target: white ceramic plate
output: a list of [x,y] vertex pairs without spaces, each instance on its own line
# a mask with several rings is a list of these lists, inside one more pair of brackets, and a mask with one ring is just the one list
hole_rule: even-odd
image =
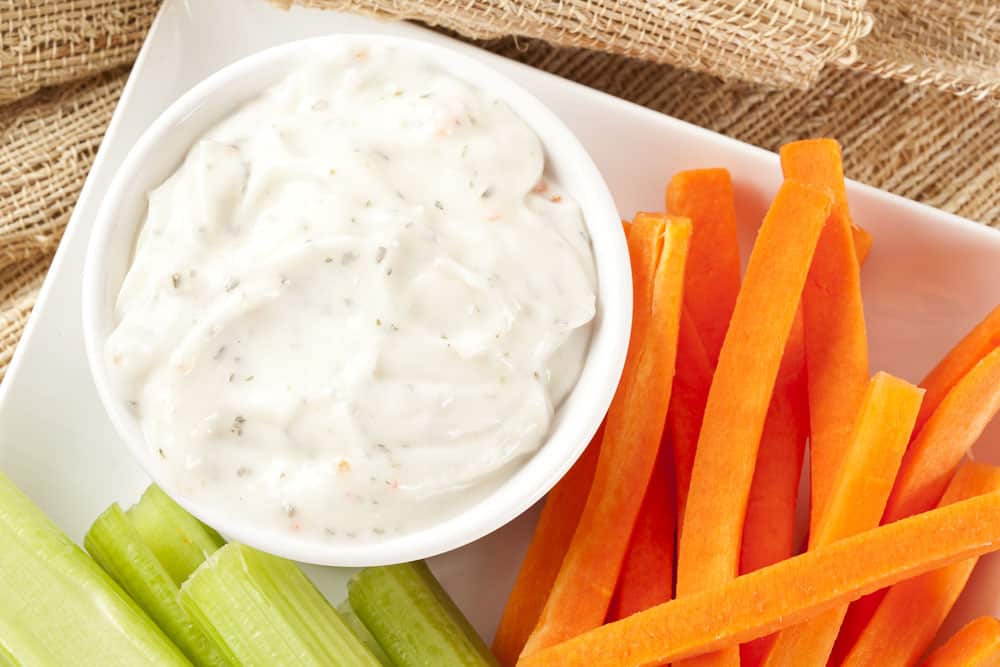
[[[80,286],[83,256],[96,210],[115,169],[143,129],[172,101],[205,76],[244,55],[291,40],[339,32],[376,32],[406,35],[446,44],[485,60],[536,94],[576,132],[605,176],[622,214],[662,208],[663,184],[678,169],[719,165],[729,167],[737,184],[738,208],[746,246],[780,180],[777,156],[408,25],[311,10],[280,11],[263,2],[197,2],[166,0],[129,80],[6,379],[0,387],[0,466],[73,538],[79,540],[95,517],[112,501],[132,503],[148,481],[113,430],[100,405],[86,363],[81,337]],[[947,214],[852,182],[848,190],[855,219],[874,234],[874,249],[864,269],[864,293],[874,370],[883,369],[916,382],[945,350],[1000,300],[1000,233]],[[506,527],[465,548],[433,559],[431,566],[481,633],[491,638],[536,517],[531,510]],[[1000,557],[984,558],[947,628],[983,613],[1000,614]],[[309,567],[308,572],[333,601],[342,599],[348,570]],[[980,458],[1000,464],[1000,425],[994,424],[975,453]]]

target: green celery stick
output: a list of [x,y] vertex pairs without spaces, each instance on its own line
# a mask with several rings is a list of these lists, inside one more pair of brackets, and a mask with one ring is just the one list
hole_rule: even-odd
[[96,520],[84,538],[84,546],[97,563],[127,592],[194,664],[205,667],[221,666],[231,664],[214,642],[192,620],[179,601],[179,588],[166,570],[142,539],[124,511],[115,502]]
[[350,605],[349,600],[346,599],[336,606],[336,610],[348,627],[357,637],[373,654],[384,667],[393,667],[392,661],[358,617]]
[[395,565],[366,568],[354,576],[348,586],[350,605],[397,667],[440,667],[498,665],[497,660],[432,574],[423,561]]
[[181,652],[101,568],[63,533],[4,475],[0,473],[0,637],[0,663],[29,666],[99,665],[106,667],[146,665],[169,666],[191,665]]
[[143,541],[170,575],[176,585],[180,586],[207,558],[226,542],[218,533],[195,518],[182,508],[154,484],[148,487],[138,503],[131,507],[126,513]]
[[231,543],[218,550],[181,586],[181,602],[196,621],[241,665],[268,667],[275,665],[294,665],[298,667],[341,665],[348,667],[380,667],[380,663],[349,629],[330,604],[294,562],[260,552],[241,544]]

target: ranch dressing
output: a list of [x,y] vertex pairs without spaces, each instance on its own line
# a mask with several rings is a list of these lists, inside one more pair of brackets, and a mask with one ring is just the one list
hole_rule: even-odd
[[460,512],[487,495],[543,444],[556,408],[571,389],[583,365],[595,311],[595,267],[580,209],[545,174],[545,155],[535,133],[503,102],[404,50],[347,40],[337,49],[301,66],[199,139],[174,174],[150,193],[147,215],[115,307],[116,326],[104,350],[117,390],[137,417],[160,466],[182,494],[254,520],[261,527],[329,541],[373,541],[410,533]]

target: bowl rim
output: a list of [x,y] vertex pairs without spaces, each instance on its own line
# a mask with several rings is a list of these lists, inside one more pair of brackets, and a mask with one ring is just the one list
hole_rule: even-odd
[[[632,285],[628,251],[612,195],[590,155],[561,119],[532,94],[490,66],[452,48],[409,38],[374,34],[338,34],[293,41],[251,54],[209,75],[168,106],[139,137],[115,173],[96,216],[85,254],[82,284],[83,337],[87,360],[101,403],[117,433],[146,474],[185,509],[229,537],[259,549],[299,561],[322,565],[357,566],[386,564],[431,557],[463,546],[500,528],[531,507],[568,471],[592,438],[610,404],[623,368],[631,329]],[[112,238],[123,202],[129,198],[132,175],[152,164],[150,157],[178,126],[196,116],[206,99],[224,94],[228,88],[268,67],[276,67],[287,73],[294,66],[294,54],[337,45],[346,41],[395,46],[421,53],[454,76],[504,99],[539,136],[545,146],[559,145],[571,158],[595,204],[580,207],[591,239],[597,275],[597,320],[579,379],[558,410],[571,406],[576,411],[554,423],[541,446],[488,495],[436,524],[382,541],[347,545],[322,543],[255,526],[252,517],[229,515],[220,507],[185,496],[176,489],[169,476],[161,472],[136,420],[113,389],[103,353],[116,291],[108,299],[105,292]],[[209,119],[200,119],[197,134],[202,134],[244,102],[240,101]],[[146,217],[127,222],[133,245]],[[272,86],[272,82],[253,83],[257,95]],[[163,167],[160,182],[176,170],[175,164]],[[571,400],[584,390],[587,399]],[[556,162],[546,149],[547,159]]]

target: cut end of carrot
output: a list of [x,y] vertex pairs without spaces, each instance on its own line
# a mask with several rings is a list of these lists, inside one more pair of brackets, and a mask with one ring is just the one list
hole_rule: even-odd
[[666,192],[666,211],[673,215],[683,216],[691,220],[694,232],[692,236],[685,281],[685,302],[702,338],[713,367],[716,362],[730,319],[740,285],[740,263],[733,187],[729,172],[724,169],[701,169],[676,173],[668,185]]
[[782,146],[780,150],[780,158],[783,174],[787,178],[815,184],[823,184],[830,188],[834,199],[834,208],[849,217],[847,210],[847,200],[842,161],[842,153],[840,143],[831,138],[819,138],[792,142]]
[[852,224],[851,229],[857,258],[859,265],[864,264],[869,255],[873,245],[873,237],[868,231],[856,225]]
[[993,667],[1000,662],[1000,621],[992,617],[981,617],[967,624],[938,649],[932,653],[921,667]]

